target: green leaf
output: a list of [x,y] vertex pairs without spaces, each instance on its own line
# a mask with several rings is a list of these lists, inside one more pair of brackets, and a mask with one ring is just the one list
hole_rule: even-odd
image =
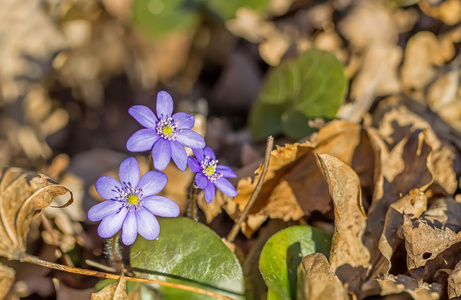
[[328,256],[331,246],[331,236],[318,229],[308,226],[292,226],[276,233],[266,243],[262,251],[260,259],[259,267],[265,282],[269,290],[268,295],[268,300],[274,300],[279,299],[288,300],[295,299],[296,295],[297,277],[297,269],[303,257],[316,252],[322,253]]
[[233,1],[225,0],[208,0],[207,5],[210,9],[218,14],[221,18],[225,20],[229,19],[234,18],[237,10],[242,7],[248,7],[258,11],[261,11],[268,6],[269,1],[265,0],[231,0]]
[[[347,84],[342,64],[334,55],[315,48],[311,48],[296,58],[276,67],[269,72],[250,115],[249,125],[254,137],[258,139],[263,139],[270,135],[282,133],[294,138],[302,138],[313,131],[308,125],[309,120],[317,118],[333,119],[336,115],[343,102]],[[270,114],[266,111],[273,111],[274,104],[284,108]]]
[[[242,269],[236,257],[221,240],[216,233],[204,225],[186,218],[164,218],[159,220],[161,228],[160,237],[152,242],[139,237],[131,247],[130,256],[131,265],[137,276],[153,279],[179,283],[211,290],[228,296],[235,297],[244,294],[244,279]],[[172,288],[161,287],[162,299],[214,299],[210,297]]]
[[169,33],[179,30],[190,30],[196,28],[199,20],[199,16],[197,12],[201,5],[203,5],[204,0],[133,0],[133,15],[132,20],[135,26],[139,27],[143,32],[154,37],[164,36]]

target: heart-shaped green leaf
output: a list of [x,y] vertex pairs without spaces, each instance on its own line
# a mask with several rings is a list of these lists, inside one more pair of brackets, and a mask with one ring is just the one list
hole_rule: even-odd
[[[186,218],[165,218],[159,220],[161,228],[160,236],[155,241],[149,241],[139,237],[131,248],[130,257],[131,265],[137,276],[152,279],[185,284],[211,290],[228,296],[237,297],[244,293],[244,279],[242,269],[236,257],[213,231],[204,225]],[[161,287],[162,299],[213,299],[210,297],[186,291]]]
[[318,252],[325,254],[327,258],[331,247],[331,236],[318,229],[308,226],[292,226],[276,233],[266,243],[262,251],[259,265],[261,273],[268,288],[268,300],[280,299],[287,300],[295,299],[296,295],[297,275],[297,269],[303,258],[307,255]]
[[[344,99],[346,88],[346,80],[342,64],[334,55],[315,48],[311,48],[296,58],[285,63],[271,70],[266,79],[250,115],[250,127],[255,139],[263,139],[270,135],[278,134],[282,132],[292,138],[302,138],[313,131],[308,125],[309,119],[322,118],[331,119],[335,117]],[[267,111],[273,111],[274,104],[280,109],[274,113],[267,114]]]

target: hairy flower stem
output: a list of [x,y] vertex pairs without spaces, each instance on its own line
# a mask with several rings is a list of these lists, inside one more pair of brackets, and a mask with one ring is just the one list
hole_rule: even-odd
[[235,238],[240,230],[243,222],[246,218],[257,197],[258,196],[264,182],[264,179],[266,175],[269,165],[271,153],[273,146],[274,141],[272,136],[269,136],[267,140],[265,157],[263,165],[263,169],[255,188],[244,210],[237,221],[232,228],[227,237],[227,241],[234,242]]
[[[45,267],[67,272],[77,274],[109,279],[113,279],[118,280],[120,277],[120,275],[113,274],[97,271],[67,266],[42,260],[35,256],[25,253],[19,254],[19,261],[26,262]],[[235,300],[235,298],[231,298],[217,293],[199,288],[176,283],[167,282],[156,280],[134,277],[125,276],[125,281],[132,281],[144,283],[152,283],[168,287],[184,290],[217,298],[217,299],[230,300]]]

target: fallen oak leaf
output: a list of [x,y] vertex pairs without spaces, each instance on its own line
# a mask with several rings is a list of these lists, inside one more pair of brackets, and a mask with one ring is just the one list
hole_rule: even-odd
[[126,280],[124,275],[122,271],[119,279],[115,282],[103,288],[103,289],[96,293],[92,293],[91,298],[91,300],[127,300],[128,296],[126,290]]
[[364,292],[365,296],[379,295],[382,296],[392,295],[406,293],[410,295],[412,299],[425,300],[435,300],[440,298],[442,292],[441,289],[441,285],[437,283],[428,284],[424,282],[420,282],[413,278],[412,277],[401,274],[397,276],[391,275],[386,275],[382,278],[377,279],[364,283],[362,288]]
[[449,299],[455,299],[453,298],[459,299],[460,296],[461,298],[461,262],[458,262],[453,271],[448,277],[448,295]]
[[9,291],[15,279],[15,270],[7,266],[0,263],[0,299],[5,299],[5,297]]
[[427,199],[423,192],[418,189],[412,189],[409,194],[392,204],[386,214],[384,228],[378,244],[379,250],[381,254],[373,264],[372,275],[368,278],[373,278],[382,274],[388,274],[391,268],[391,259],[397,248],[403,240],[397,234],[404,222],[404,214],[410,215],[414,218],[418,218],[427,210]]
[[297,299],[308,299],[312,300],[323,299],[349,299],[345,288],[339,279],[330,268],[330,264],[325,256],[321,253],[313,253],[303,258],[297,270],[298,276]]
[[367,224],[367,219],[362,206],[361,188],[359,178],[353,169],[337,158],[328,154],[318,154],[317,156],[323,169],[328,183],[330,195],[334,203],[335,223],[335,231],[333,236],[330,257],[331,268],[342,281],[349,283],[349,290],[359,296],[361,283],[370,266],[369,262],[370,258],[370,252],[365,246],[362,240]]
[[19,259],[22,254],[26,251],[26,240],[30,224],[35,213],[40,210],[50,205],[54,197],[70,192],[70,200],[59,208],[65,207],[71,204],[73,200],[72,192],[65,187],[55,183],[48,177],[39,173],[26,171],[19,168],[0,168],[0,255],[10,259]]

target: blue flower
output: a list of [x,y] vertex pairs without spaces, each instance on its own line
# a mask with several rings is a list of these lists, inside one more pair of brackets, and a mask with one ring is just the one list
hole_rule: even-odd
[[101,221],[98,230],[98,234],[103,238],[108,238],[112,236],[122,229],[121,241],[126,245],[131,245],[135,240],[138,233],[145,238],[152,241],[158,237],[160,230],[159,224],[155,216],[168,217],[178,217],[180,210],[178,206],[174,201],[164,197],[155,195],[161,191],[167,184],[167,177],[164,173],[157,171],[149,171],[141,177],[138,163],[135,158],[131,157],[126,159],[121,163],[119,171],[120,182],[111,177],[105,176],[99,178],[96,183],[96,189],[99,194],[107,200],[92,207],[88,212],[88,219],[91,221]]
[[157,105],[156,103],[157,117],[148,107],[141,105],[136,105],[131,107],[128,112],[132,116],[145,128],[137,131],[129,138],[126,145],[128,150],[132,152],[140,152],[152,150],[152,156],[154,165],[157,170],[164,170],[172,158],[175,163],[180,170],[184,171],[187,164],[187,154],[183,146],[194,148],[202,148],[206,146],[203,137],[197,133],[191,130],[195,121],[194,116],[183,112],[180,112],[172,115],[173,107],[173,101],[170,95],[164,91],[160,91],[157,96]]
[[212,201],[215,195],[215,186],[226,195],[233,197],[237,196],[237,191],[233,186],[226,178],[233,178],[237,177],[230,167],[218,165],[214,152],[208,146],[203,149],[193,149],[195,157],[189,157],[188,166],[196,173],[195,180],[197,186],[205,191],[205,200],[209,203]]

